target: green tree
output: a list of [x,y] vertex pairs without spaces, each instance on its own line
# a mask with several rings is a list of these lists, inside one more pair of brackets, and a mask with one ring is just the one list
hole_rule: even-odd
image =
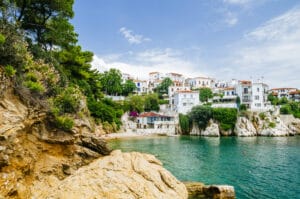
[[219,122],[220,123],[220,127],[224,130],[234,129],[237,118],[237,109],[233,108],[214,108],[213,111],[213,119]]
[[200,88],[199,92],[200,91],[199,97],[201,102],[209,102],[207,101],[213,97],[213,94],[210,88]]
[[148,112],[149,111],[159,111],[160,107],[159,106],[159,99],[157,94],[148,94],[150,95],[145,96],[144,106],[144,110]]
[[179,122],[181,130],[182,133],[185,134],[189,134],[191,129],[190,127],[191,127],[190,117],[189,119],[188,115],[180,114],[179,115]]
[[136,87],[135,83],[131,80],[126,80],[126,81],[122,86],[122,94],[126,96],[127,96],[132,93],[133,93],[134,89],[135,91],[137,87]]
[[122,78],[121,72],[117,69],[110,69],[109,71],[105,71],[101,78],[101,83],[103,87],[103,90],[106,94],[111,95],[118,95],[122,93],[122,86],[121,81],[122,83]]
[[169,85],[170,87],[173,83],[171,79],[167,77],[168,78],[164,78],[162,82],[155,88],[155,90],[158,94],[160,99],[161,97],[161,100],[164,94],[168,94],[168,91]]
[[199,128],[204,129],[205,129],[209,121],[212,117],[212,108],[209,106],[195,106],[195,108],[194,106],[189,114],[188,113],[189,118],[197,124],[198,124]]
[[272,94],[274,93],[270,93],[267,98],[268,100],[269,101],[270,101],[272,105],[277,105],[279,100],[277,100],[279,99]]
[[144,111],[144,98],[142,96],[136,95],[132,95],[128,97],[125,102],[126,110],[133,111],[138,111],[136,112],[140,113]]
[[77,39],[77,34],[74,33],[74,28],[68,21],[74,16],[73,7],[74,0],[12,0],[10,6],[15,6],[15,19],[28,34],[32,38],[41,46],[45,49],[52,45],[65,46],[65,44],[76,43]]

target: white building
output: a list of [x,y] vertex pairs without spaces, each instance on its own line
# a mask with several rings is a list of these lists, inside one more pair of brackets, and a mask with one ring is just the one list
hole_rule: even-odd
[[170,86],[168,89],[169,104],[171,109],[172,110],[173,110],[175,102],[175,97],[174,97],[176,92],[181,91],[190,91],[190,87],[188,86],[179,86],[173,85],[175,86]]
[[200,104],[199,95],[199,91],[176,91],[174,95],[174,105],[173,110],[177,112],[177,113],[181,113],[185,114],[189,112],[192,108],[193,107]]
[[176,86],[177,83],[177,86],[184,85],[185,79],[183,75],[182,74],[174,73],[167,73],[166,76],[167,77],[171,79]]
[[128,80],[133,80],[132,76],[131,75],[126,73],[122,73],[122,82],[124,83]]
[[221,88],[219,96],[214,96],[213,98],[213,102],[212,107],[232,108],[237,108],[236,97],[237,99],[236,89],[233,87],[228,87],[226,88]]
[[271,93],[273,93],[273,95],[277,96],[279,99],[283,97],[289,98],[289,95],[291,91],[292,93],[297,91],[297,88],[273,88],[272,90],[271,88]]
[[189,85],[190,85],[192,89],[205,88],[214,88],[215,84],[215,80],[213,78],[205,77],[196,77],[194,78],[190,78],[187,80]]
[[148,84],[146,80],[133,80],[133,81],[135,84],[137,88],[135,92],[139,95],[143,94],[148,93]]
[[252,83],[252,97],[251,106],[251,110],[264,110],[268,108],[268,103],[267,99],[268,91],[268,85],[267,85],[263,83]]
[[252,82],[247,80],[240,80],[237,85],[236,90],[237,95],[240,97],[240,102],[241,104],[245,104],[247,108],[251,108],[252,98]]

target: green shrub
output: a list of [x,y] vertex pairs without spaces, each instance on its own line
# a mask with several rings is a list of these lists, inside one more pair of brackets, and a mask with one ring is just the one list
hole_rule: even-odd
[[31,92],[42,93],[46,90],[45,89],[43,85],[39,82],[35,82],[28,80],[24,82],[24,86],[26,86]]
[[15,75],[16,71],[13,66],[9,65],[8,65],[4,67],[5,74],[9,76],[9,77],[13,77]]
[[57,116],[55,119],[55,123],[56,127],[63,130],[68,131],[72,129],[74,125],[74,122],[72,118],[67,116]]
[[295,118],[300,118],[300,111],[298,112],[294,112],[293,114]]
[[240,104],[239,109],[241,111],[246,111],[247,110],[247,106],[244,104]]
[[159,103],[160,105],[165,104],[169,104],[169,100],[167,100],[159,99]]
[[195,106],[195,108],[194,106],[189,114],[188,113],[189,118],[197,124],[200,129],[205,129],[207,126],[209,121],[212,117],[212,108],[209,106]]
[[213,111],[213,119],[219,122],[220,122],[220,127],[224,130],[234,129],[237,118],[237,109],[233,108],[214,108]]
[[6,39],[5,40],[5,36],[0,33],[0,45],[4,43]]
[[221,123],[220,126],[221,129],[226,131],[232,129],[232,125],[230,124]]
[[179,122],[181,130],[183,134],[189,134],[190,130],[191,123],[189,118],[188,116],[183,114],[179,114]]
[[59,94],[55,97],[53,101],[54,103],[54,107],[58,108],[60,113],[60,114],[69,113],[75,113],[79,111],[80,103],[80,99],[81,95],[80,91],[73,87],[69,87],[60,92],[60,94]]
[[265,120],[266,116],[264,112],[260,113],[259,112],[259,116],[261,120]]
[[292,112],[291,108],[289,104],[285,104],[287,105],[283,105],[280,109],[280,114],[292,114]]
[[272,122],[269,123],[269,128],[275,128],[276,127],[276,123]]
[[35,73],[31,72],[27,72],[29,73],[26,73],[25,79],[28,81],[37,82],[38,80],[38,78]]

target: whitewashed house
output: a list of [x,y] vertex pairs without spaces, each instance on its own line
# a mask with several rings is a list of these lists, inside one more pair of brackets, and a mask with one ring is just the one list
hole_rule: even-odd
[[252,82],[247,80],[240,80],[237,85],[236,90],[237,95],[240,97],[240,102],[241,104],[245,104],[247,108],[251,108],[252,98]]
[[273,93],[273,95],[278,97],[279,99],[283,97],[289,98],[290,93],[292,92],[292,93],[297,91],[297,88],[274,88],[270,90],[269,93]]
[[188,86],[182,86],[172,85],[174,86],[170,86],[168,89],[169,104],[172,111],[174,109],[175,101],[175,93],[179,91],[190,91],[190,87]]
[[148,84],[146,80],[133,80],[133,81],[135,84],[137,88],[136,89],[135,93],[139,95],[143,94],[148,93]]
[[237,104],[236,101],[237,97],[236,90],[234,87],[229,87],[225,88],[221,88],[219,93],[221,94],[213,97],[213,102],[212,107],[216,107],[231,108],[237,108]]
[[167,77],[171,79],[172,80],[174,85],[177,86],[183,86],[185,81],[185,79],[183,75],[182,74],[174,73],[167,73],[166,76]]
[[176,127],[178,124],[173,116],[163,115],[153,112],[147,112],[140,114],[137,118],[137,125],[136,132],[140,133],[149,134],[153,133],[158,134],[156,133],[171,134],[175,134],[176,132]]
[[200,104],[199,95],[199,91],[176,91],[174,95],[174,103],[173,110],[179,113],[185,114],[189,112],[192,108],[193,107]]
[[189,78],[187,81],[188,81],[188,83],[192,89],[205,88],[214,88],[215,86],[215,80],[213,78],[205,77],[197,77],[193,78]]
[[267,98],[268,94],[268,85],[267,85],[263,83],[252,83],[252,95],[251,106],[251,110],[258,111],[262,111],[267,109],[269,108],[268,104],[269,105]]

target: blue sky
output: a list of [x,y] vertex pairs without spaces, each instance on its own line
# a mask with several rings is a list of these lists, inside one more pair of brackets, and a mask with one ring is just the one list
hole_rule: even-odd
[[132,74],[136,78],[147,78],[149,72],[153,71],[170,72],[178,72],[190,77],[207,76],[222,80],[239,79],[250,79],[254,81],[261,78],[272,87],[300,87],[300,0],[294,0],[91,0],[87,1],[77,0],[74,6],[75,16],[72,21],[79,36],[79,44],[85,49],[95,53],[93,66],[101,71],[111,68],[117,68],[124,72]]

